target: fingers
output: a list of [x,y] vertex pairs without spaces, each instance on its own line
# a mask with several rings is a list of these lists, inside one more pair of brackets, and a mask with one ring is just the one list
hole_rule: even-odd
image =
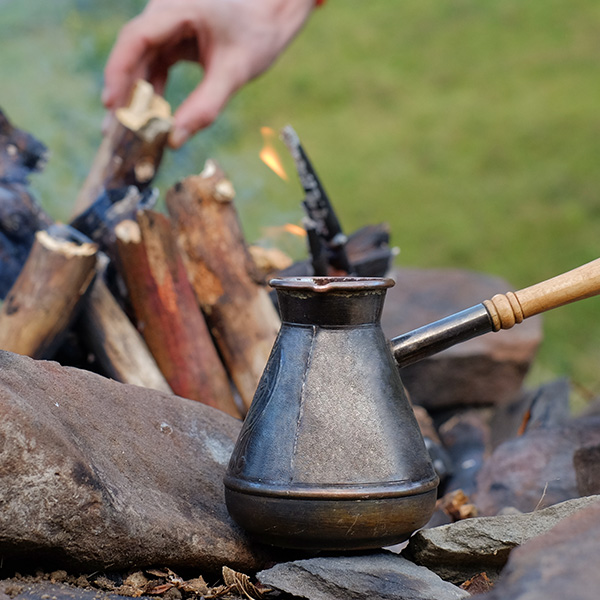
[[154,65],[163,47],[171,47],[186,37],[192,36],[185,11],[168,11],[160,9],[143,12],[124,26],[117,39],[107,62],[104,73],[104,88],[101,99],[108,109],[114,109],[127,103],[130,91],[138,78],[148,78],[150,71],[158,84],[163,84],[166,79],[166,68],[161,71]]
[[196,132],[212,124],[231,96],[242,84],[244,79],[240,73],[236,62],[228,59],[214,59],[207,68],[203,79],[199,85],[195,88],[177,110],[174,116],[174,126],[169,139],[169,145],[173,148],[179,148]]

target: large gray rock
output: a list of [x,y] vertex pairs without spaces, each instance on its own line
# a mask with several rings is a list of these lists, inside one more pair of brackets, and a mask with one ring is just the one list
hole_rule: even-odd
[[84,371],[62,367],[53,362],[39,361],[0,351],[0,550],[5,566],[9,559],[30,563],[45,560],[68,568],[111,569],[150,565],[187,566],[204,571],[219,571],[224,564],[239,570],[253,570],[267,566],[270,556],[251,545],[238,527],[229,518],[224,501],[222,478],[241,423],[214,409],[192,401],[146,389],[120,384]]
[[261,583],[270,587],[312,600],[363,600],[367,598],[376,598],[384,600],[456,600],[469,597],[468,593],[453,585],[443,581],[430,570],[416,565],[395,554],[388,552],[379,552],[371,554],[354,556],[323,557],[278,564],[272,568],[258,573],[257,577]]
[[575,454],[579,449],[600,444],[600,415],[575,419],[562,426],[537,429],[528,432],[524,435],[501,444],[485,462],[477,477],[477,490],[472,498],[481,515],[494,515],[507,506],[514,507],[523,512],[527,512],[580,496],[574,463]]
[[[533,317],[512,329],[475,338],[401,370],[402,379],[414,403],[433,410],[459,405],[496,405],[512,401],[519,391],[542,338],[541,318]],[[391,276],[397,284],[388,291],[382,318],[382,327],[387,337],[394,337],[479,303],[498,293],[507,292],[512,287],[503,279],[469,271],[453,269],[402,269],[393,269]]]
[[481,600],[598,600],[600,585],[600,570],[598,566],[598,557],[600,553],[600,503],[596,503],[563,520],[550,531],[526,543],[512,552],[507,565],[493,591],[484,596],[480,596]]
[[403,556],[434,571],[442,578],[459,584],[482,572],[486,572],[490,579],[496,577],[507,562],[510,552],[516,547],[531,539],[548,531],[563,519],[593,504],[600,504],[600,496],[591,496],[567,501],[548,508],[530,513],[522,514],[472,518],[434,528],[419,531],[411,538],[407,547],[403,552]]

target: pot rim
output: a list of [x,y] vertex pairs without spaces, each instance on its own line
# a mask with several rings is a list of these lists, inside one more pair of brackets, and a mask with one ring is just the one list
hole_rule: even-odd
[[305,276],[303,277],[284,277],[271,279],[268,284],[275,289],[303,290],[322,293],[334,291],[357,291],[375,289],[386,289],[395,285],[395,281],[391,278],[379,277],[356,277],[346,276],[342,277],[316,276]]

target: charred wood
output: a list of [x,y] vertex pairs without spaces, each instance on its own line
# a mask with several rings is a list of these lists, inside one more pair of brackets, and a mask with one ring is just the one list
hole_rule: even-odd
[[47,151],[46,147],[32,136],[12,125],[4,113],[0,109],[0,298],[4,298],[14,283],[24,264],[34,242],[36,231],[47,228],[51,224],[52,220],[39,205],[27,188],[29,175],[42,169],[46,161]]
[[[355,276],[378,277],[385,276],[389,271],[392,265],[396,250],[389,245],[390,241],[389,226],[385,223],[366,226],[349,235],[345,246],[345,250],[351,265],[351,271]],[[310,259],[298,262],[280,271],[277,276],[283,277],[308,276],[317,275],[325,271],[322,245],[318,244],[309,237],[309,251],[311,255]],[[329,263],[327,261],[327,273],[331,275]]]
[[48,152],[46,146],[30,134],[14,126],[0,108],[0,181],[4,184],[12,182],[26,183],[30,174],[42,170],[47,160]]
[[282,131],[282,137],[290,152],[295,163],[299,178],[305,193],[303,204],[308,217],[314,225],[314,231],[321,238],[323,247],[327,255],[327,262],[331,269],[338,273],[349,274],[353,272],[345,247],[347,240],[332,205],[316,172],[303,147],[294,129],[290,126],[286,126]]

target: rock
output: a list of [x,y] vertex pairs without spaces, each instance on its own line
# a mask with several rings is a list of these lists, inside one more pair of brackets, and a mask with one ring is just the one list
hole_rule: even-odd
[[507,405],[498,406],[491,421],[492,444],[494,448],[506,441],[520,435],[525,431],[529,432],[538,428],[546,428],[563,425],[570,419],[570,381],[564,377],[544,384],[534,390],[523,390],[515,401]]
[[[542,338],[541,318],[533,317],[510,330],[482,336],[456,346],[401,370],[402,379],[414,403],[433,410],[455,405],[493,405],[510,402],[517,394]],[[448,269],[435,269],[427,270],[402,268],[393,270],[391,276],[397,284],[388,291],[382,317],[382,326],[386,335],[391,338],[479,303],[497,293],[508,291],[512,286],[502,279],[468,271]]]
[[230,519],[225,506],[222,478],[241,424],[237,420],[203,404],[143,388],[117,383],[94,374],[0,351],[0,555],[4,557],[4,568],[10,561],[49,563],[57,568],[117,569],[153,565],[196,568],[206,572],[219,572],[224,564],[242,571],[264,568],[273,557],[253,545]]
[[564,519],[548,532],[529,541],[513,551],[506,566],[493,591],[484,596],[480,596],[481,600],[563,600],[597,600],[600,586],[600,574],[597,558],[600,553],[600,503],[596,502]]
[[549,506],[580,495],[573,462],[576,451],[585,447],[600,444],[600,415],[575,419],[562,426],[534,429],[519,437],[501,444],[485,462],[477,477],[477,491],[473,496],[473,500],[481,515],[493,515],[503,508],[511,505],[523,512],[529,512],[537,508]]
[[376,598],[384,600],[450,600],[470,597],[468,593],[449,583],[443,581],[430,570],[416,565],[389,551],[363,555],[322,557],[277,564],[273,568],[258,573],[257,577],[260,582],[269,587],[312,600],[362,600],[366,598]]
[[591,496],[564,502],[548,508],[531,513],[490,517],[477,517],[430,529],[419,531],[413,535],[402,555],[420,565],[426,566],[446,580],[459,584],[484,571],[491,578],[497,577],[513,549],[527,541],[548,531],[563,519],[591,505],[600,503],[600,496]]
[[[43,580],[39,581],[30,580],[8,579],[0,582],[0,600],[120,600],[131,600],[126,596],[103,592],[97,589],[86,589],[61,583],[55,583]],[[150,596],[140,596],[141,600],[147,599],[149,600]]]

